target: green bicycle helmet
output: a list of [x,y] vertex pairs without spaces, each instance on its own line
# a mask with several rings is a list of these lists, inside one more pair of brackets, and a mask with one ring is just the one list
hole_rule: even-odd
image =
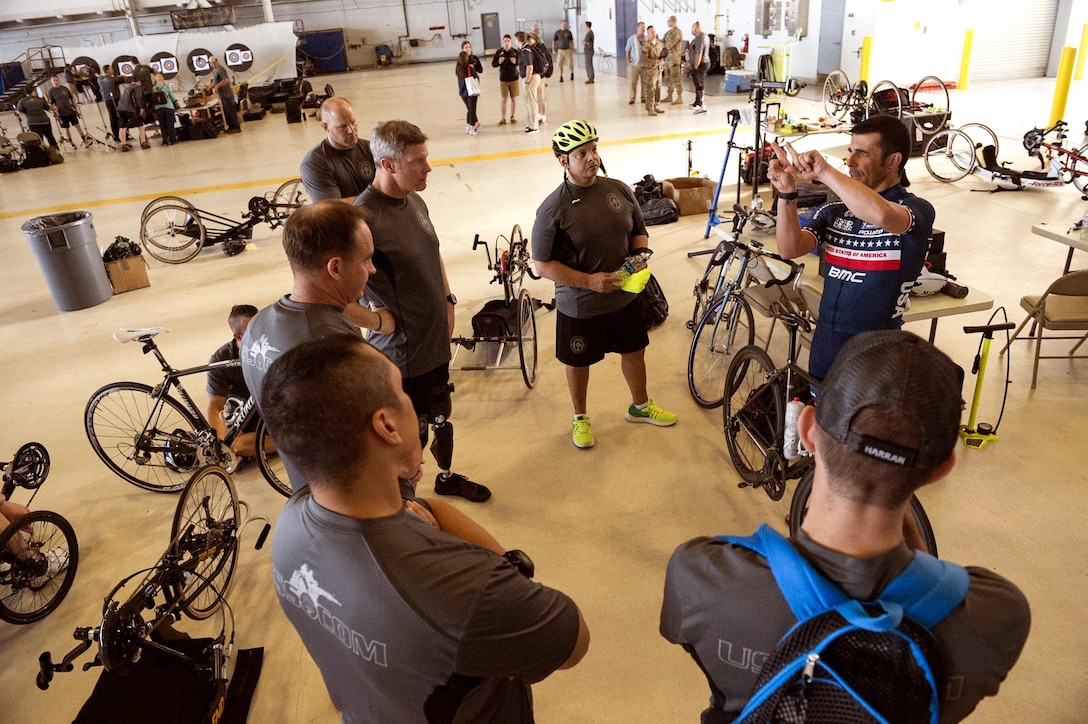
[[557,157],[571,152],[582,145],[600,140],[596,129],[590,122],[583,120],[572,120],[561,125],[552,136],[552,148]]

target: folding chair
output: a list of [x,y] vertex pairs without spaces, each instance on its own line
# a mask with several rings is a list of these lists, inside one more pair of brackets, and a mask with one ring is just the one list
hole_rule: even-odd
[[[1015,331],[1010,340],[998,354],[1002,356],[1029,321],[1033,324],[1027,338],[1036,340],[1035,356],[1031,388],[1036,388],[1039,359],[1075,359],[1088,358],[1088,355],[1075,355],[1076,351],[1088,338],[1088,270],[1069,272],[1052,283],[1043,295],[1029,295],[1022,297],[1020,304],[1029,314]],[[1041,348],[1044,337],[1043,330],[1070,331],[1086,331],[1084,336],[1051,336],[1046,339],[1079,339],[1067,355],[1041,355]]]

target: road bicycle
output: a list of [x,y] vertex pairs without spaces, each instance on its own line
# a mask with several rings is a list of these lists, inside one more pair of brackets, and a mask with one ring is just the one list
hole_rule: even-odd
[[[0,532],[0,620],[15,624],[29,624],[44,618],[59,606],[71,588],[78,567],[79,557],[78,543],[72,525],[59,514],[49,511],[33,511],[10,524]],[[50,471],[50,460],[46,448],[36,441],[20,446],[12,461],[2,464],[2,487],[0,491],[4,499],[10,500],[16,488],[32,491],[27,504],[31,503]]]
[[925,76],[908,91],[889,80],[880,81],[870,89],[866,81],[860,80],[852,85],[844,70],[836,69],[825,78],[822,95],[825,110],[828,115],[841,121],[849,117],[853,124],[874,115],[884,114],[902,118],[906,115],[915,117],[920,131],[926,136],[938,133],[946,126],[950,115],[950,100],[947,88],[943,81],[935,76]]
[[222,465],[228,472],[236,472],[239,462],[230,445],[240,434],[252,428],[256,436],[257,462],[263,476],[275,490],[288,497],[293,491],[252,397],[228,407],[228,433],[222,441],[182,384],[181,378],[217,369],[240,366],[240,360],[228,360],[176,370],[167,361],[153,338],[170,330],[157,328],[124,329],[114,333],[113,338],[120,343],[141,342],[143,354],[153,354],[165,376],[155,387],[139,382],[115,382],[100,388],[89,398],[84,415],[85,430],[92,448],[107,467],[127,481],[141,488],[157,492],[174,492],[184,488],[194,470],[208,464]]
[[[215,682],[217,694],[209,712],[221,705],[227,682],[226,665],[234,646],[234,615],[226,601],[237,563],[240,533],[252,522],[264,522],[254,548],[262,548],[271,526],[264,516],[250,516],[247,504],[239,499],[228,471],[215,465],[200,468],[187,484],[179,500],[172,523],[169,546],[155,565],[127,576],[105,597],[101,622],[97,626],[76,628],[73,635],[80,643],[55,664],[49,651],[41,653],[36,683],[39,689],[47,690],[56,672],[72,672],[74,660],[96,644],[94,660],[83,665],[83,671],[99,666],[121,676],[132,673],[145,653],[175,660],[199,672],[204,672]],[[196,651],[187,651],[171,627],[184,616],[196,620],[207,620],[217,613],[221,616],[218,634],[202,643]]]
[[157,260],[171,264],[183,263],[197,256],[204,247],[222,243],[224,255],[232,256],[244,250],[255,226],[265,222],[274,229],[281,225],[299,208],[309,202],[300,178],[285,182],[268,195],[251,197],[240,221],[236,221],[195,206],[185,199],[177,196],[162,196],[151,201],[141,213],[140,238],[144,249]]
[[[705,408],[712,409],[722,405],[727,371],[732,353],[755,342],[755,326],[751,305],[741,292],[751,282],[755,269],[765,263],[765,257],[782,261],[776,254],[764,250],[760,242],[752,240],[746,243],[739,240],[739,234],[747,217],[741,214],[743,207],[735,207],[738,213],[734,220],[734,232],[715,249],[704,276],[695,286],[696,305],[692,322],[705,306],[705,310],[695,327],[688,358],[688,378],[689,390],[697,404]],[[784,283],[766,273],[761,275],[771,286]],[[717,268],[718,278],[710,292],[710,279]]]
[[[776,367],[767,352],[757,345],[749,345],[737,351],[729,365],[724,384],[723,424],[727,447],[734,466],[742,479],[739,487],[762,488],[772,500],[780,500],[785,493],[786,481],[800,477],[812,463],[810,456],[803,450],[796,453],[785,449],[786,403],[795,399],[807,401],[819,383],[796,363],[799,331],[810,333],[815,325],[809,310],[790,300],[782,299],[769,304],[769,315],[786,325],[789,335],[787,363],[782,367]],[[799,276],[804,265],[785,260],[791,271],[781,284],[792,284]]]
[[1088,143],[1072,150],[1064,146],[1068,124],[1059,120],[1054,126],[1046,130],[1036,128],[1026,133],[1023,139],[1023,147],[1040,161],[1040,169],[1016,171],[998,162],[998,140],[993,131],[982,124],[968,124],[961,128],[943,131],[932,138],[926,147],[924,157],[927,170],[936,179],[945,182],[954,182],[972,174],[994,183],[1002,190],[1016,190],[1029,187],[1058,187],[1071,183],[1082,195],[1082,200],[1088,200]]

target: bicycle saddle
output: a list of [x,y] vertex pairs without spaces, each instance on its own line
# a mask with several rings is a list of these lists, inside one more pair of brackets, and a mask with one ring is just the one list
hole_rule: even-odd
[[169,332],[169,329],[160,327],[154,327],[152,328],[123,328],[113,333],[113,338],[120,343],[126,343],[137,340],[141,340],[153,337],[161,333]]

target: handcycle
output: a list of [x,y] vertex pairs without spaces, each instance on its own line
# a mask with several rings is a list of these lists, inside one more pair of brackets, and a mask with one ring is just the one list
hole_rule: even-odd
[[252,397],[238,405],[229,405],[228,433],[222,441],[183,386],[180,378],[216,369],[241,366],[240,360],[227,360],[176,370],[167,361],[153,338],[169,330],[157,328],[125,329],[114,333],[114,339],[120,343],[141,342],[143,354],[154,354],[165,377],[156,387],[136,382],[114,382],[99,389],[89,398],[84,415],[85,430],[93,450],[109,469],[136,486],[156,492],[173,492],[184,488],[193,470],[208,464],[222,465],[229,473],[237,471],[238,461],[230,445],[256,418],[255,429],[258,467],[273,489],[288,497],[292,491]]
[[[0,534],[0,620],[15,624],[29,624],[44,618],[59,606],[71,588],[78,566],[79,557],[78,544],[73,528],[65,518],[52,511],[33,511],[8,525]],[[41,443],[31,442],[20,447],[12,461],[2,464],[2,497],[9,501],[16,487],[32,491],[28,505],[48,476],[50,465],[49,453]]]
[[945,127],[950,116],[950,99],[945,83],[935,76],[925,76],[908,91],[887,80],[878,81],[871,89],[866,81],[860,80],[852,84],[844,70],[836,69],[825,78],[822,95],[825,110],[828,115],[841,121],[850,116],[851,122],[856,123],[872,115],[885,114],[901,118],[906,114],[921,117],[917,127],[925,136],[935,134]]
[[140,238],[146,252],[163,263],[178,264],[191,260],[205,247],[222,243],[224,255],[233,256],[244,250],[248,240],[252,238],[253,227],[266,222],[274,229],[284,223],[289,216],[309,201],[300,178],[282,183],[275,191],[265,195],[251,197],[240,222],[196,207],[184,198],[176,196],[162,196],[150,201],[141,213]]
[[[178,663],[210,679],[211,702],[206,710],[215,722],[223,704],[227,680],[227,663],[232,655],[235,629],[233,612],[226,601],[237,563],[240,533],[252,522],[264,522],[254,548],[261,549],[271,528],[265,517],[249,515],[247,503],[238,499],[230,474],[218,465],[199,468],[185,487],[174,514],[168,547],[155,565],[126,576],[105,597],[100,624],[75,629],[73,636],[79,643],[56,664],[48,650],[40,655],[36,683],[39,689],[48,689],[56,672],[72,672],[75,660],[93,646],[97,646],[93,661],[83,664],[83,671],[99,666],[118,676],[129,676],[138,669],[144,656]],[[210,618],[219,613],[219,631],[212,638],[190,640],[171,627],[185,616],[196,621]]]
[[1068,124],[1062,120],[1047,130],[1034,128],[1023,137],[1023,147],[1041,163],[1038,170],[1015,171],[998,162],[998,141],[993,131],[982,124],[968,124],[961,128],[944,131],[932,138],[923,153],[928,172],[936,179],[945,182],[954,182],[973,174],[996,184],[999,190],[1017,190],[1028,187],[1056,187],[1071,183],[1082,195],[1082,200],[1088,200],[1088,144],[1072,150],[1064,146]]
[[[514,225],[509,238],[501,235],[494,241],[494,256],[487,242],[475,236],[472,249],[483,246],[487,259],[487,269],[496,272],[490,282],[503,285],[503,299],[489,301],[472,317],[473,337],[453,337],[450,342],[453,347],[450,368],[471,371],[498,369],[515,369],[502,363],[509,349],[517,347],[519,364],[525,386],[534,388],[537,374],[537,334],[535,311],[541,306],[554,307],[532,298],[524,286],[524,278],[539,279],[532,269],[528,246],[519,225]],[[455,363],[462,349],[473,355],[473,360],[457,368]],[[483,352],[488,352],[487,358],[481,363],[475,357]]]

